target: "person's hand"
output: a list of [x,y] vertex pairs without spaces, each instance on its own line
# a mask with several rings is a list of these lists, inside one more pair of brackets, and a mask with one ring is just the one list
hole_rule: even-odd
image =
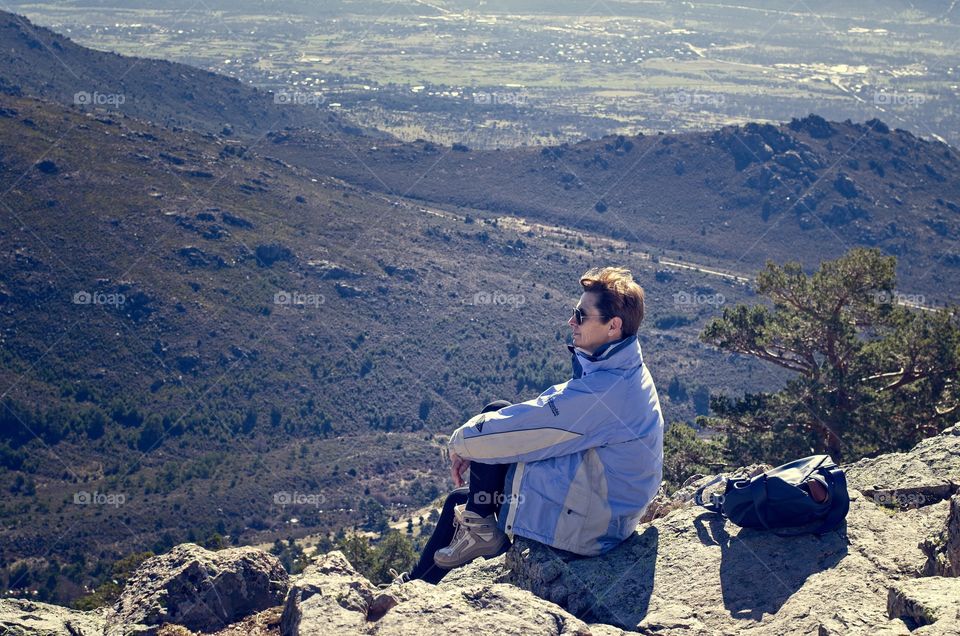
[[470,464],[470,461],[463,458],[451,451],[450,453],[451,465],[451,474],[456,487],[460,487],[464,485],[463,473],[467,470]]

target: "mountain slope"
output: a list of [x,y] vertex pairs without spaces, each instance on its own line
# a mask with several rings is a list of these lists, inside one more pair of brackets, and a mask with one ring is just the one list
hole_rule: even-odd
[[640,249],[677,255],[745,274],[756,271],[767,260],[798,259],[810,268],[855,246],[874,246],[899,257],[900,288],[932,304],[949,302],[960,281],[960,156],[954,148],[891,129],[877,119],[863,124],[828,122],[813,115],[781,126],[749,124],[708,133],[607,138],[551,148],[522,148],[492,151],[451,150],[428,143],[356,143],[347,141],[349,153],[334,153],[335,142],[306,131],[293,131],[273,152],[289,162],[373,189],[439,203],[465,206],[579,228],[629,241]]
[[161,60],[126,56],[98,51],[81,46],[47,28],[36,26],[23,16],[0,11],[0,91],[13,95],[31,95],[89,110],[98,109],[120,112],[166,126],[182,126],[205,132],[232,135],[256,135],[290,126],[302,126],[357,134],[359,129],[343,124],[336,115],[303,97],[301,104],[280,94],[280,103],[275,103],[274,95],[243,84],[238,80],[185,65]]
[[[578,294],[577,277],[591,265],[616,262],[632,268],[648,293],[648,317],[641,334],[646,360],[661,387],[667,420],[692,418],[708,390],[738,392],[776,386],[784,376],[753,361],[723,355],[696,342],[699,328],[726,303],[749,298],[743,283],[657,262],[608,239],[556,228],[483,220],[476,210],[420,205],[307,172],[272,156],[283,135],[270,135],[255,146],[184,130],[173,131],[119,114],[108,117],[23,97],[0,96],[0,466],[1,562],[7,573],[6,589],[43,588],[44,598],[71,599],[99,565],[133,552],[165,549],[177,542],[226,534],[228,541],[256,543],[378,521],[384,504],[392,514],[426,503],[449,486],[439,449],[448,432],[493,399],[526,400],[570,375],[567,318]],[[666,396],[672,375],[688,387],[690,395]],[[713,301],[677,304],[679,292]],[[284,506],[284,493],[311,503]],[[84,557],[68,569],[65,555]]]

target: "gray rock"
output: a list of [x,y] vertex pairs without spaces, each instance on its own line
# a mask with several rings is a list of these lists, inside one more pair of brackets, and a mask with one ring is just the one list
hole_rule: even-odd
[[[386,636],[457,634],[510,636],[554,636],[567,635],[588,636],[592,631],[585,623],[553,604],[508,584],[488,584],[456,588],[433,586],[418,580],[405,585],[402,600],[365,633]],[[619,633],[607,627],[603,633],[614,634]]]
[[960,494],[953,496],[950,501],[948,518],[945,527],[934,536],[921,543],[921,548],[927,556],[927,560],[921,572],[922,576],[937,576],[960,577]]
[[292,580],[286,599],[281,622],[281,635],[286,636],[295,636],[303,634],[335,633],[339,634],[360,633],[366,624],[370,610],[378,594],[376,589],[353,568],[341,552],[335,551],[325,555],[316,563],[309,566],[298,576]]
[[365,296],[366,292],[361,288],[338,282],[335,285],[335,289],[340,296],[346,298]]
[[898,582],[890,587],[888,595],[888,613],[891,618],[899,618],[912,628],[936,624],[938,633],[960,634],[960,578],[928,577]]
[[[891,581],[915,574],[924,556],[916,546],[919,538],[944,521],[945,504],[893,514],[860,497],[855,497],[848,518],[848,538],[837,531],[823,536],[784,537],[738,528],[694,507],[681,508],[639,529],[638,533],[613,551],[596,558],[581,558],[519,539],[505,557],[512,583],[560,605],[582,619],[645,633],[680,631],[705,634],[742,633],[846,633],[884,628],[906,634],[905,628],[886,617],[886,588]],[[824,590],[843,590],[842,594],[824,593]]]
[[255,253],[258,265],[265,267],[270,267],[276,262],[281,260],[290,261],[294,260],[293,252],[286,246],[279,244],[264,244],[256,246]]
[[85,612],[73,610],[59,606],[19,599],[0,599],[0,634],[7,636],[99,636],[103,634],[105,629],[105,620],[102,611]]
[[108,634],[155,634],[160,625],[167,623],[181,625],[191,630],[210,632],[218,630],[251,614],[281,604],[289,586],[288,576],[276,556],[250,546],[212,552],[194,544],[181,544],[166,554],[147,559],[138,569],[128,582],[119,599],[108,614]]
[[[115,606],[101,614],[77,612],[26,601],[0,601],[0,633],[41,634],[99,633],[105,621],[108,634],[155,634],[164,622],[207,633],[244,618],[243,625],[278,624],[282,634],[434,634],[440,631],[485,636],[507,634],[597,634],[608,636],[636,633],[733,634],[903,635],[960,634],[958,577],[938,576],[956,573],[960,558],[960,493],[947,500],[933,501],[936,488],[956,486],[960,472],[960,428],[954,427],[908,451],[859,462],[847,467],[851,501],[845,528],[819,537],[808,535],[785,537],[740,528],[690,503],[691,496],[713,477],[696,475],[671,497],[661,492],[661,504],[626,542],[602,556],[584,559],[519,537],[504,556],[476,561],[452,572],[437,586],[416,581],[379,590],[358,573],[338,551],[324,556],[294,579],[283,603],[288,578],[274,557],[251,547],[212,553],[189,543],[176,548],[170,554],[148,560],[132,578]],[[930,495],[921,505],[888,507],[876,492]],[[732,476],[750,476],[770,468],[758,465],[737,470]],[[255,620],[261,610],[270,616]],[[244,633],[244,626],[229,633]]]
[[803,170],[805,166],[804,162],[799,153],[792,150],[774,157],[774,161],[792,173],[797,174]]
[[179,255],[186,260],[187,264],[192,267],[213,267],[218,269],[226,266],[226,262],[218,255],[209,255],[200,248],[195,246],[185,246],[178,251]]
[[437,586],[453,588],[494,583],[503,583],[508,581],[509,571],[506,566],[505,555],[500,555],[492,559],[476,559],[470,563],[449,572]]
[[361,278],[364,276],[363,272],[355,271],[344,265],[325,260],[318,260],[314,261],[310,261],[306,264],[313,268],[315,272],[320,278],[332,280],[353,279]]
[[[637,533],[615,549],[596,558],[583,558],[519,538],[504,557],[505,574],[498,577],[567,609],[581,619],[642,633],[763,634],[805,633],[828,634],[866,633],[909,634],[901,618],[887,616],[887,590],[896,582],[917,576],[927,559],[919,544],[947,528],[950,503],[942,501],[911,509],[891,509],[851,488],[851,505],[845,528],[819,537],[808,535],[785,537],[740,528],[690,503],[693,492],[712,478],[696,476],[662,504],[670,512],[639,527]],[[913,479],[928,480],[934,474],[951,475],[960,468],[960,452],[952,453],[959,437],[951,430],[891,459],[890,455],[859,463],[853,483],[873,483],[878,476],[897,481],[882,481],[887,487],[907,491]],[[765,467],[757,466],[737,471],[737,475],[760,473]]]
[[960,485],[960,427],[954,426],[933,437],[922,441],[907,453],[892,453],[869,459],[864,459],[845,467],[849,488],[858,490],[878,503],[902,508],[928,505],[950,497]]
[[613,636],[622,632],[608,626],[600,626],[595,630],[555,605],[510,585],[492,582],[487,576],[499,576],[502,572],[503,556],[489,561],[479,560],[451,573],[437,586],[418,581],[393,586],[386,590],[377,590],[353,568],[340,552],[331,552],[293,579],[281,622],[281,635],[286,636],[321,634],[431,635],[442,632],[448,634],[549,635],[574,634],[586,636],[591,633]]
[[221,212],[221,218],[223,222],[233,226],[246,229],[250,229],[254,227],[253,223],[246,219],[237,215],[227,212]]
[[854,181],[846,174],[839,173],[834,181],[834,188],[844,197],[849,199],[858,197],[859,191]]

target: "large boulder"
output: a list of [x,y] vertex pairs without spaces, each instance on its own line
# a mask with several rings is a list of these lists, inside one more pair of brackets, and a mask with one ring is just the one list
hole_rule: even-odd
[[915,575],[925,558],[917,543],[945,522],[946,504],[892,514],[854,492],[845,535],[839,530],[820,537],[809,535],[786,537],[740,528],[706,511],[688,505],[642,527],[622,545],[599,557],[583,558],[523,540],[516,541],[504,559],[509,581],[561,606],[586,621],[605,623],[644,633],[676,632],[712,634],[750,632],[835,634],[882,628],[906,634],[905,626],[886,617],[887,588],[893,581]]
[[325,555],[316,563],[309,566],[293,580],[288,592],[281,621],[281,633],[285,636],[330,632],[339,634],[360,633],[368,621],[376,620],[397,601],[394,596],[379,593],[370,583],[355,570],[341,552],[335,551]]
[[[852,504],[844,528],[818,537],[811,535],[785,537],[738,527],[690,503],[693,491],[711,478],[695,478],[675,495],[657,501],[658,512],[621,546],[599,557],[583,558],[519,538],[505,555],[502,579],[556,603],[587,622],[604,623],[644,633],[801,633],[834,634],[855,632],[910,633],[900,616],[887,616],[887,591],[900,581],[916,578],[920,573],[949,573],[956,551],[955,503],[940,500],[960,481],[960,436],[956,427],[922,442],[909,452],[883,456],[847,467]],[[892,495],[895,502],[914,504],[889,506],[890,498],[877,493]],[[764,467],[753,467],[738,472],[751,474]],[[930,553],[940,569],[931,568]]]
[[0,599],[0,635],[9,636],[101,636],[105,629],[105,620],[102,612],[82,612],[54,605],[18,599]]
[[935,576],[960,577],[960,494],[951,497],[949,508],[949,515],[946,523],[939,533],[923,542],[920,547],[928,557],[921,574],[925,576]]
[[861,492],[878,503],[900,508],[928,505],[947,498],[957,491],[960,486],[960,425],[956,425],[945,430],[939,435],[923,440],[907,453],[891,453],[855,462],[845,468],[848,486]]
[[263,267],[271,267],[276,261],[290,261],[294,259],[294,253],[287,247],[277,243],[272,244],[261,244],[256,247],[255,253],[257,264]]
[[960,578],[929,577],[898,582],[890,588],[888,596],[888,613],[891,618],[901,619],[914,631],[919,627],[932,626],[912,632],[916,634],[949,634],[953,636],[960,633]]
[[282,604],[289,585],[289,577],[278,559],[269,553],[250,547],[234,548],[213,552],[194,544],[181,544],[166,554],[151,558],[144,562],[130,579],[108,616],[107,634],[155,634],[163,623],[181,625],[193,631],[214,632],[259,611]]
[[386,590],[378,590],[354,569],[339,551],[324,556],[292,581],[281,623],[281,635],[288,636],[323,634],[353,635],[372,634],[384,636],[446,633],[451,634],[498,635],[609,635],[620,634],[620,630],[604,626],[591,628],[559,607],[513,586],[492,581],[502,570],[502,557],[491,567],[481,560],[457,570],[437,586],[418,581],[393,586]]
[[[913,450],[860,461],[846,467],[851,499],[845,526],[824,535],[783,536],[740,528],[691,503],[691,496],[712,476],[694,476],[672,496],[662,491],[648,518],[629,539],[603,556],[584,558],[518,537],[506,554],[457,568],[435,587],[419,580],[378,590],[338,552],[328,553],[290,581],[275,557],[250,547],[211,552],[192,544],[180,545],[169,554],[147,560],[131,579],[116,605],[103,613],[80,613],[28,601],[0,601],[0,634],[100,634],[153,634],[173,636],[224,629],[220,636],[248,634],[431,634],[442,632],[484,636],[518,634],[623,636],[624,631],[652,634],[816,634],[927,635],[960,633],[960,493],[951,494],[960,482],[960,429],[955,427],[917,445]],[[734,476],[751,476],[770,467],[759,465],[736,470]]]

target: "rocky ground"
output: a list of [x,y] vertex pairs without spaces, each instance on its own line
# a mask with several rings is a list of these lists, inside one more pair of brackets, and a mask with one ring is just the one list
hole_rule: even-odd
[[736,527],[689,503],[689,494],[709,477],[695,478],[672,498],[659,498],[651,519],[641,524],[635,535],[614,550],[597,558],[581,558],[521,539],[497,559],[479,560],[452,573],[437,587],[417,581],[382,589],[373,586],[337,551],[321,556],[301,574],[289,578],[274,556],[252,547],[212,552],[188,543],[144,563],[114,606],[87,613],[23,600],[0,599],[0,633],[20,635],[53,634],[75,636],[145,634],[164,636],[266,634],[434,634],[440,624],[447,634],[663,634],[960,634],[960,426],[956,426],[904,453],[890,454],[845,466],[852,500],[845,528],[820,536],[783,537]]

